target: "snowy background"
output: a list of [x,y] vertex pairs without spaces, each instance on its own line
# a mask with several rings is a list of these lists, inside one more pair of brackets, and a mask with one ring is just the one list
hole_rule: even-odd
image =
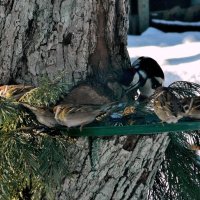
[[194,82],[200,84],[200,32],[195,32],[173,33],[165,33],[161,31],[154,28],[150,27],[144,33],[139,36],[128,36],[128,50],[130,57],[132,61],[141,56],[147,56],[151,57],[157,61],[162,68],[164,72],[165,76],[165,81],[164,85],[167,86],[171,83],[175,81],[181,80]]

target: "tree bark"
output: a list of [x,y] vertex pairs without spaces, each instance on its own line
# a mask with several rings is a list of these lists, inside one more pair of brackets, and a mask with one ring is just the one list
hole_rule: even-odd
[[104,82],[110,77],[104,74],[112,74],[113,70],[121,69],[121,67],[127,67],[130,63],[126,47],[127,43],[127,16],[128,8],[127,4],[123,1],[80,0],[50,0],[39,1],[35,0],[5,0],[1,1],[0,12],[1,10],[0,21],[0,37],[1,41],[0,60],[0,73],[1,77],[0,84],[5,84],[13,81],[20,82],[29,82],[37,85],[38,76],[45,74],[51,77],[64,70],[66,74],[66,78],[71,83],[75,84],[80,80],[84,80],[88,74],[97,80]]
[[68,152],[72,157],[71,164],[69,167],[70,171],[68,177],[66,177],[63,187],[63,192],[59,193],[56,199],[65,200],[65,199],[78,200],[92,200],[90,199],[99,200],[132,200],[147,199],[148,191],[152,187],[157,170],[164,156],[165,151],[169,141],[169,139],[165,133],[161,135],[149,136],[122,136],[118,138],[99,139],[99,145],[97,149],[97,159],[94,168],[96,169],[92,169],[91,164],[91,156],[89,146],[86,139],[79,139],[77,143],[76,149],[72,149]]
[[[71,84],[75,85],[80,81],[87,79],[108,87],[116,91],[115,84],[109,85],[116,81],[121,70],[130,66],[130,61],[126,47],[127,45],[127,31],[128,1],[120,0],[51,0],[2,0],[0,3],[0,57],[0,84],[15,83],[28,83],[38,85],[38,78],[42,75],[47,75],[53,79],[59,72],[65,74],[65,78]],[[122,136],[118,138],[101,139],[98,151],[98,157],[95,171],[92,170],[90,160],[90,151],[88,140],[83,138],[78,139],[76,147],[68,150],[71,154],[70,167],[71,176],[66,176],[64,185],[61,192],[57,194],[57,199],[75,199],[79,200],[96,199],[106,200],[113,199],[146,199],[149,188],[152,186],[154,177],[161,161],[168,143],[168,137],[165,135],[158,135],[151,137],[148,136],[142,137],[137,136],[131,137]]]

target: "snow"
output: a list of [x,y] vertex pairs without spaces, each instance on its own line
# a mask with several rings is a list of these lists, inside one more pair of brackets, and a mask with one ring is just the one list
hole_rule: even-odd
[[181,80],[195,82],[200,84],[200,32],[194,32],[172,33],[165,33],[161,31],[154,28],[150,27],[144,33],[139,36],[133,35],[135,36],[128,36],[128,49],[129,55],[132,61],[136,59],[141,56],[147,56],[151,57],[157,61],[160,65],[164,72],[165,76],[165,81],[164,85],[167,86],[171,83],[175,81]]
[[188,22],[178,21],[174,20],[174,21],[167,20],[153,19],[152,18],[152,22],[157,23],[165,24],[169,25],[173,25],[186,26],[200,26],[200,22]]

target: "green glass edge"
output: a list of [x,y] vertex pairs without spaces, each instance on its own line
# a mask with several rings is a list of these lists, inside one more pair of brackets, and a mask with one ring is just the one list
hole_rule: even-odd
[[103,136],[124,135],[142,135],[159,134],[167,132],[174,132],[198,130],[200,129],[200,122],[178,122],[180,123],[172,124],[161,123],[151,124],[138,125],[124,126],[111,126],[91,127],[83,127],[82,131],[79,130],[79,128],[75,128],[71,129],[68,131],[64,129],[62,131],[67,134],[73,136]]

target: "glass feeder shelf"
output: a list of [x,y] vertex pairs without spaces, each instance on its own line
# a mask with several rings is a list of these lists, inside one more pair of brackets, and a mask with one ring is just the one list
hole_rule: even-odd
[[124,135],[142,135],[161,134],[167,132],[176,132],[191,131],[200,130],[200,121],[182,121],[174,124],[160,123],[161,122],[150,124],[129,125],[127,126],[109,126],[89,127],[86,126],[84,127],[83,128],[81,132],[79,128],[73,128],[68,131],[69,136],[103,136]]

